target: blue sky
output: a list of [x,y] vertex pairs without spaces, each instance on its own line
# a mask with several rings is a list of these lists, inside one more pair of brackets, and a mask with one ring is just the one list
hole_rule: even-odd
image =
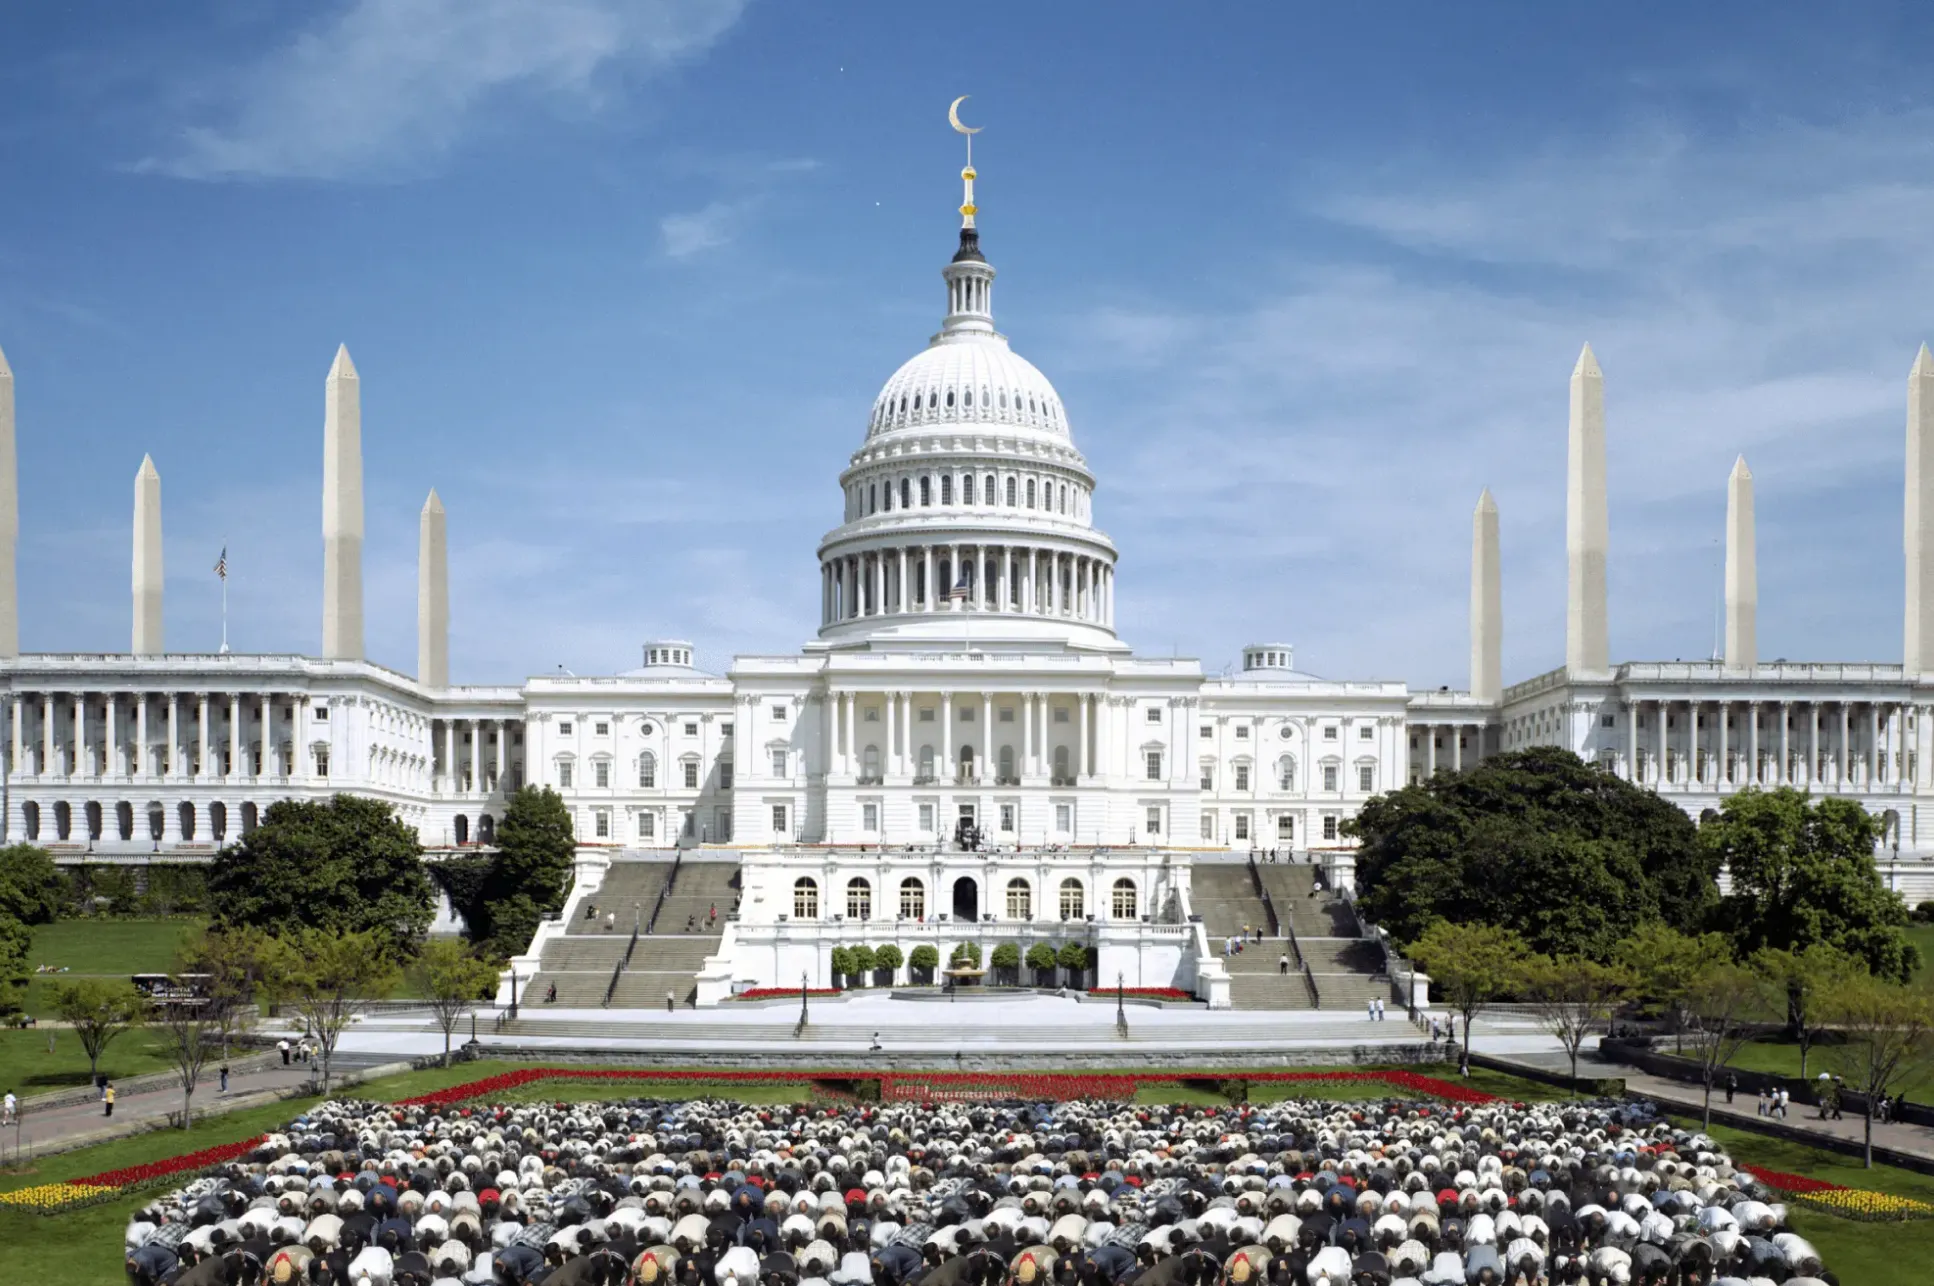
[[1120,545],[1119,625],[1138,648],[1228,664],[1248,640],[1287,640],[1318,674],[1458,685],[1466,680],[1469,512],[1487,484],[1503,512],[1507,682],[1562,658],[1565,379],[1586,339],[1607,373],[1615,657],[1702,657],[1711,646],[1726,472],[1743,451],[1758,481],[1762,654],[1813,659],[1899,659],[1904,373],[1934,324],[1934,114],[1925,59],[1934,19],[1917,6],[1493,5],[805,4],[727,0],[369,0],[284,6],[181,2],[17,6],[0,53],[0,341],[16,373],[22,488],[22,645],[32,651],[127,647],[131,481],[146,451],[164,478],[170,647],[212,650],[219,632],[215,555],[229,545],[232,641],[239,651],[313,650],[319,645],[321,380],[340,341],[363,374],[369,645],[373,660],[413,669],[416,514],[433,484],[450,510],[455,680],[626,669],[645,637],[689,637],[714,669],[738,651],[792,651],[817,624],[816,538],[839,518],[837,479],[881,382],[937,325],[961,161],[945,104],[968,92],[999,324],[1056,383],[1101,486],[1096,517]]

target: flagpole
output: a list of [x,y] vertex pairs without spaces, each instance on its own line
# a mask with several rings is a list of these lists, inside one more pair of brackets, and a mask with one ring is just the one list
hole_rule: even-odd
[[221,638],[219,653],[225,655],[230,652],[228,637],[228,608],[226,576],[221,578],[222,621]]

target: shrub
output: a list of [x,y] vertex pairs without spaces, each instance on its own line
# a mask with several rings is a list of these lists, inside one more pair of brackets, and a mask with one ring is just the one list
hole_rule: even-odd
[[831,949],[831,968],[835,977],[846,977],[855,972],[852,951],[848,948],[842,946]]
[[852,947],[850,954],[852,967],[851,972],[863,976],[870,974],[877,962],[877,955],[874,948],[864,945]]
[[1089,954],[1085,946],[1078,942],[1068,942],[1062,946],[1057,954],[1057,963],[1063,968],[1073,971],[1084,971],[1089,965]]
[[1000,969],[1013,969],[1018,967],[1022,961],[1019,946],[1011,942],[1003,942],[995,947],[991,955],[990,961],[993,967]]
[[914,968],[921,969],[932,969],[937,968],[940,962],[939,953],[935,947],[923,944],[914,948],[908,959],[908,963]]
[[1934,923],[1934,900],[1920,902],[1912,911],[1911,918],[1915,923]]
[[905,961],[904,955],[896,945],[888,944],[880,947],[875,953],[876,966],[881,969],[890,970],[897,970]]
[[1041,942],[1033,945],[1026,954],[1026,962],[1029,967],[1041,973],[1047,973],[1055,969],[1057,964],[1057,953],[1049,943]]

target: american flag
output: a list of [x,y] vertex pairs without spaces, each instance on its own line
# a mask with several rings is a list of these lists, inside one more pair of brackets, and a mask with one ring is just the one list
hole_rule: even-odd
[[214,572],[221,580],[225,581],[228,573],[226,557],[226,546],[224,545],[214,567]]
[[966,600],[970,595],[971,591],[968,570],[963,566],[959,579],[947,596],[948,600]]

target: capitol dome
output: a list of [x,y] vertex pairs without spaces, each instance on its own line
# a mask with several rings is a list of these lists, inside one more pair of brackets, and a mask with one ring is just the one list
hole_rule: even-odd
[[908,360],[890,377],[876,399],[869,425],[869,437],[905,428],[967,424],[1032,429],[1068,438],[1069,430],[1060,398],[1046,377],[1032,363],[1012,351],[1003,336],[969,332],[971,338],[943,330],[927,348]]

